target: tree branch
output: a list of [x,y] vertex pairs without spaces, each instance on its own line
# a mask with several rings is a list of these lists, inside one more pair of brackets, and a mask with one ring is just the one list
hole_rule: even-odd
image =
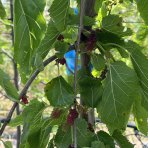
[[[40,72],[40,71],[38,68],[32,75],[25,85],[23,89],[20,93],[19,98],[20,98],[25,95],[26,95],[27,92],[32,83],[38,75]],[[0,130],[0,137],[2,135],[7,125],[10,121],[14,111],[15,111],[15,107],[16,108],[18,104],[19,103],[15,102],[9,112],[5,121]],[[43,62],[44,67],[45,67],[50,63],[55,60],[56,60],[57,57],[55,55],[49,58]]]
[[[77,46],[76,49],[75,66],[74,73],[74,107],[76,110],[76,105],[77,89],[77,76],[78,60],[78,52],[80,51],[80,47],[81,35],[83,28],[83,21],[85,6],[85,0],[81,0],[80,9],[80,21],[78,33],[77,43],[76,46]],[[76,124],[74,121],[73,130],[73,142],[74,148],[77,148],[77,129]]]
[[[12,63],[13,61],[14,75],[14,83],[17,90],[19,90],[19,85],[18,80],[19,82],[18,69],[17,64],[14,59],[13,57]],[[20,143],[21,131],[21,126],[17,126],[17,141],[16,148],[19,148],[20,147]],[[13,15],[13,0],[10,0],[10,20],[13,25],[14,24],[13,19],[14,18]],[[11,29],[11,34],[12,40],[12,44],[14,47],[14,29],[12,24]],[[20,108],[19,103],[16,108],[16,114],[19,115],[20,115]]]
[[6,51],[2,49],[2,51],[0,51],[0,54],[4,54],[5,55],[14,63],[14,61],[13,57],[10,56]]

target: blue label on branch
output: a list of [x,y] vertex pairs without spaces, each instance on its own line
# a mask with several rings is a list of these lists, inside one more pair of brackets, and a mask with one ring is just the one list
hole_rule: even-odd
[[78,15],[79,11],[78,13],[78,8],[73,8],[74,10],[74,14],[77,15]]
[[[66,73],[69,75],[73,73],[74,73],[75,67],[75,63],[76,53],[74,49],[70,50],[69,52],[65,53],[64,57],[66,60],[66,65],[67,69],[66,67]],[[81,69],[80,60],[80,55],[78,58],[78,65],[77,70],[80,70]],[[90,71],[92,71],[93,67],[91,63],[90,66]]]
[[[75,62],[76,54],[75,50],[70,50],[69,52],[65,53],[64,58],[65,56],[67,66],[66,71],[69,76],[71,74],[74,73],[75,66]],[[77,69],[79,70],[81,67],[79,63]],[[78,60],[80,60],[80,57],[78,57]]]

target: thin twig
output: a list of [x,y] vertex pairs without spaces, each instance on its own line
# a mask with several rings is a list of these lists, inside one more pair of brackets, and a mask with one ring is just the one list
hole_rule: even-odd
[[14,61],[13,57],[8,54],[3,48],[0,52],[0,54],[4,54],[5,55],[11,60],[12,60],[13,63]]
[[[38,75],[40,72],[40,71],[38,68],[32,75],[25,85],[23,89],[20,93],[19,98],[20,98],[25,95],[26,95],[27,92],[32,83]],[[14,111],[18,104],[19,103],[15,102],[9,112],[6,119],[6,123],[5,121],[0,130],[0,137],[2,135],[5,129],[5,128],[11,119],[12,116]],[[44,64],[44,68],[45,67],[50,63],[56,59],[56,56],[55,55],[51,57],[44,61],[43,66]]]
[[[17,90],[19,91],[19,81],[18,70],[17,65],[14,61],[13,63],[14,71],[14,83]],[[21,136],[21,126],[17,126],[17,141],[16,148],[20,148],[20,142],[21,138],[20,140]],[[20,115],[20,108],[19,103],[16,108],[16,114],[19,115]]]
[[[14,75],[14,83],[17,90],[19,91],[19,77],[17,64],[13,58],[12,63],[13,61]],[[19,148],[20,146],[21,131],[21,126],[17,126],[17,141],[16,148]],[[12,24],[14,23],[13,20],[14,16],[13,18],[13,0],[10,0],[10,20]],[[12,42],[12,46],[14,46],[14,33],[13,24],[11,27],[11,32]],[[16,107],[16,114],[19,115],[20,115],[20,108],[19,103]]]
[[[85,0],[81,0],[80,9],[80,21],[78,35],[77,42],[76,53],[75,62],[74,77],[74,107],[76,110],[76,105],[77,89],[77,77],[78,61],[78,54],[80,50],[81,32],[82,34],[83,26],[83,25],[84,10],[86,9],[84,9],[85,5]],[[73,130],[73,140],[74,148],[77,148],[77,133],[76,128],[77,130],[76,124],[74,121]]]

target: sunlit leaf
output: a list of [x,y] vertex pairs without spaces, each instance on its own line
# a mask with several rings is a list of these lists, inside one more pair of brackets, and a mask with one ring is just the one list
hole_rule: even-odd
[[96,0],[95,3],[95,10],[97,14],[98,12],[101,7],[104,0]]
[[66,23],[68,12],[70,1],[68,0],[54,0],[49,10],[50,16],[53,20],[55,24],[55,25],[59,31],[63,31],[66,27]]
[[109,65],[109,69],[105,83],[103,95],[102,100],[99,105],[100,105],[100,114],[102,121],[106,123],[109,128],[113,131],[115,129],[125,129],[128,119],[132,105],[134,101],[134,95],[136,95],[135,91],[136,92],[138,88],[138,82],[136,74],[131,68],[127,67],[125,63],[121,62],[116,62],[114,63]]
[[0,1],[0,18],[3,19],[5,18],[6,14],[5,9],[1,1],[1,0]]
[[46,23],[44,19],[43,14],[44,8],[46,3],[45,0],[39,1],[41,0],[31,0],[27,1],[19,0],[15,0],[14,3],[14,35],[15,35],[14,52],[16,61],[20,66],[20,71],[23,82],[27,81],[26,80],[26,76],[30,74],[31,70],[32,60],[32,55],[33,55],[35,50],[38,46],[40,42],[43,37],[46,27]]
[[148,112],[148,60],[144,54],[143,55],[141,51],[139,50],[143,49],[137,44],[131,41],[129,41],[126,45],[126,47],[125,47],[130,53],[131,59],[135,70],[139,79],[140,84],[142,89],[141,94],[142,92],[142,104]]
[[135,119],[136,124],[140,132],[141,132],[147,136],[148,136],[148,112],[141,104],[141,96],[137,96],[135,101],[134,104],[133,108],[133,112]]
[[51,20],[48,24],[48,26],[44,37],[36,50],[35,61],[34,59],[34,64],[36,67],[40,67],[43,63],[43,59],[45,58],[55,42],[60,33],[59,32],[56,28],[53,22]]
[[141,16],[144,20],[147,26],[148,24],[148,14],[147,16],[148,12],[148,8],[147,10],[148,6],[148,1],[146,0],[136,0],[137,6]]
[[122,26],[122,18],[121,18],[117,15],[109,15],[105,17],[104,17],[102,21],[102,28],[109,32],[110,32],[117,35],[121,37],[126,36],[132,35],[132,33],[131,29],[127,28],[125,31],[125,27]]

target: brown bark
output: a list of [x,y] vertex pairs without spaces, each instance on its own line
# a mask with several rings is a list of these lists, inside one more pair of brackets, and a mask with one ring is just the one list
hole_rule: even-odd
[[[86,0],[85,5],[85,9],[84,13],[85,11],[85,16],[94,17],[95,15],[95,9],[94,11],[95,1],[97,0]],[[86,52],[85,54],[86,49],[81,49],[81,54],[82,52],[81,57],[81,65],[82,69],[87,69],[87,71],[89,71],[90,55],[89,56]],[[90,109],[88,113],[88,123],[92,124],[93,126],[95,122],[94,112],[94,109]],[[91,30],[91,26],[89,27],[84,26],[85,29],[89,31]],[[81,97],[81,105],[83,105],[83,104],[82,100],[83,100]]]

